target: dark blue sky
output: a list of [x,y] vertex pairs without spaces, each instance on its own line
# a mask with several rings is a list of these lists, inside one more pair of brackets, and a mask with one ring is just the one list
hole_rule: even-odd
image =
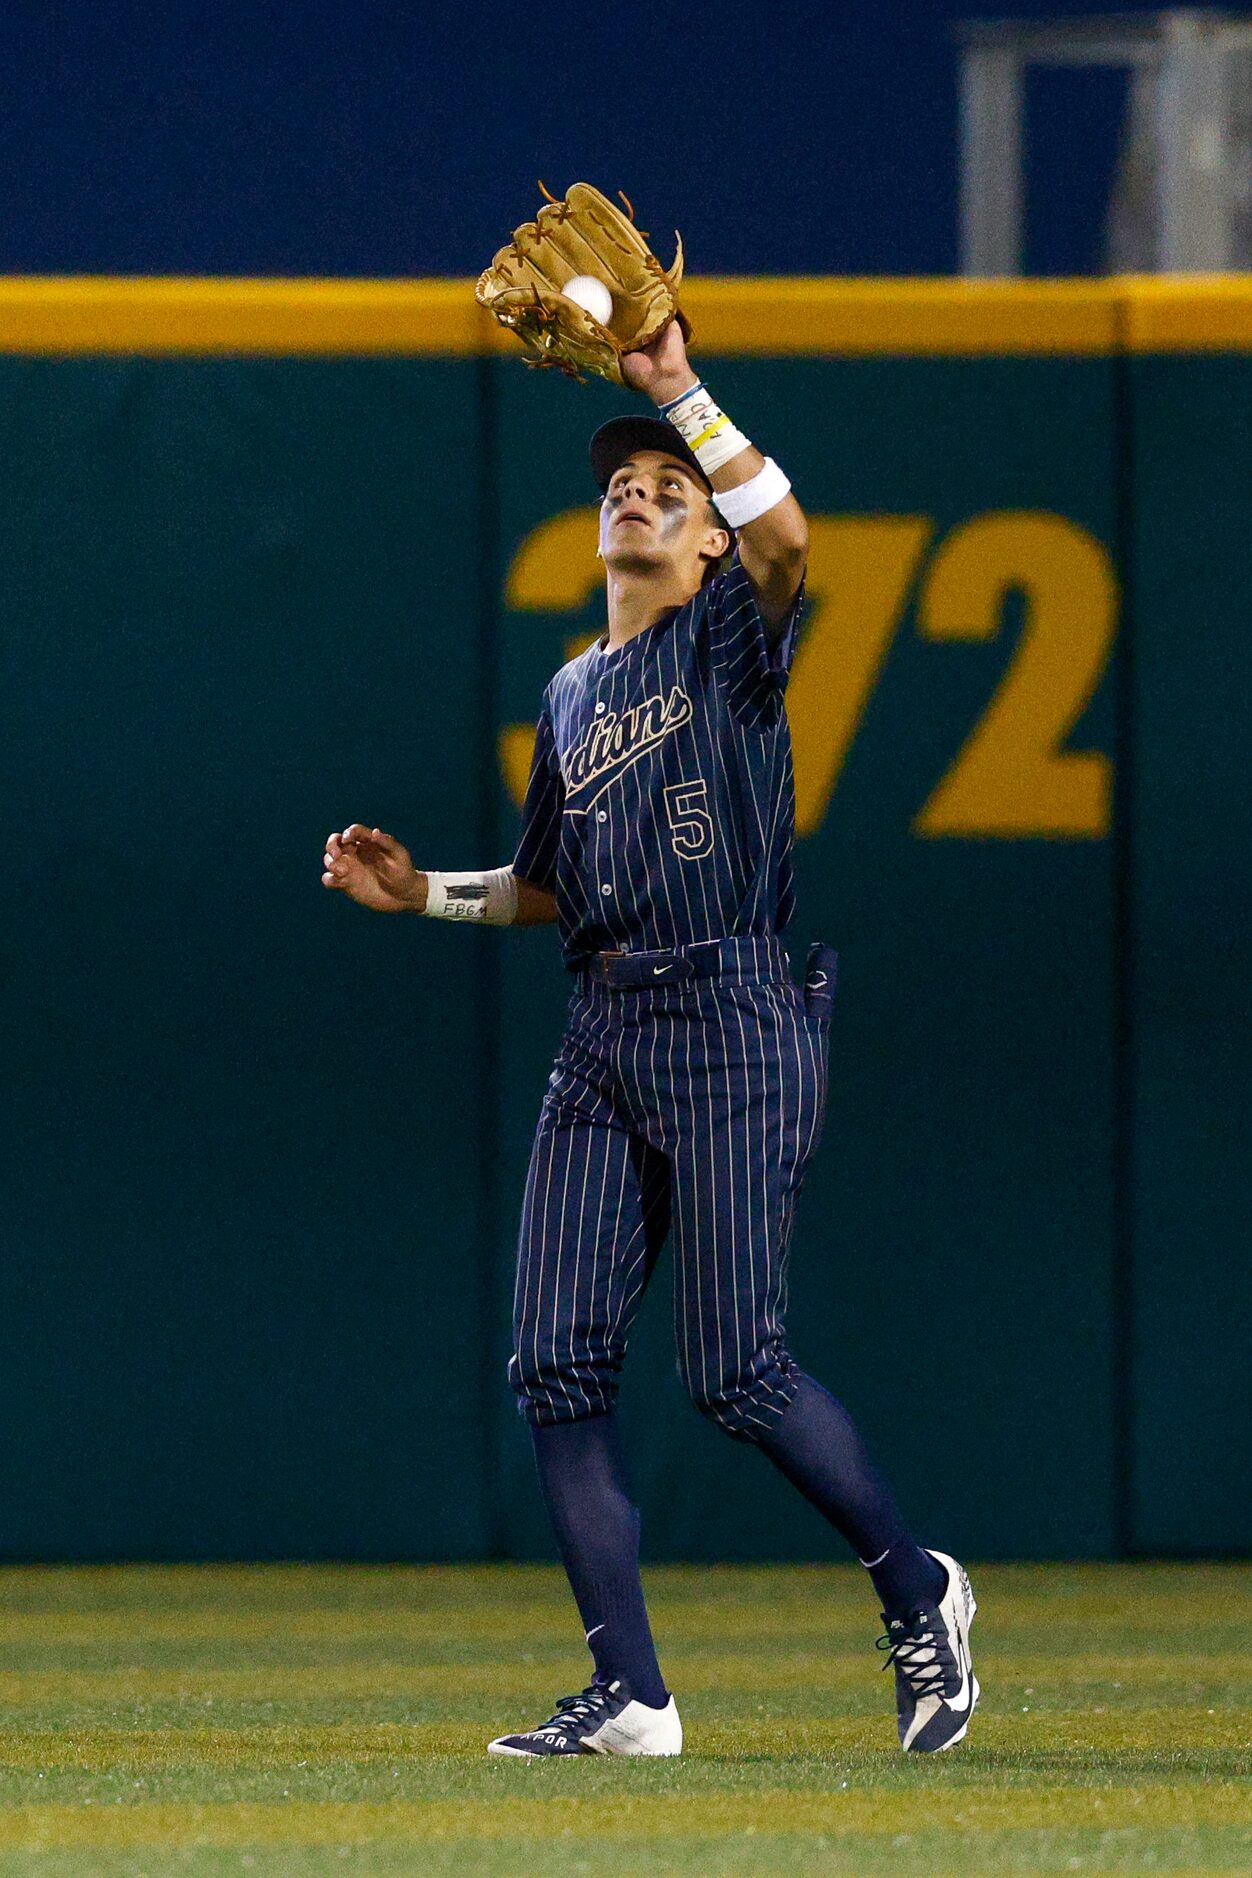
[[[3,272],[148,272],[393,275],[475,272],[535,200],[536,175],[558,191],[577,177],[628,190],[664,249],[669,227],[682,227],[694,272],[950,272],[956,256],[955,20],[978,10],[926,0],[844,8],[791,0],[649,10],[546,0],[543,6],[389,4],[384,0],[261,9],[237,1],[36,5],[10,0],[0,19],[0,158],[6,185],[0,263]],[[1030,264],[1039,271],[1081,271],[1097,265],[1102,208],[1120,110],[1120,86],[1106,75],[1043,75],[1031,88]],[[1101,10],[1008,3],[987,12],[1032,15]]]

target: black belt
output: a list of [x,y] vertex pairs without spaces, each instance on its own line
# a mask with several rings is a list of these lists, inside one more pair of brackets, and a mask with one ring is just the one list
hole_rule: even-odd
[[[639,990],[704,979],[792,982],[788,956],[776,934],[761,934],[699,942],[670,949],[643,951],[604,951],[591,955],[581,969],[592,983],[614,990]],[[836,973],[836,954],[829,946],[817,941],[809,948],[805,984],[806,1004],[828,1000],[833,995]]]

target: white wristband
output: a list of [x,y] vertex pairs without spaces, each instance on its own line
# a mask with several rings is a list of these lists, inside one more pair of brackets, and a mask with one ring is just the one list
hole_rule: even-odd
[[789,479],[772,458],[767,458],[761,470],[746,482],[729,491],[715,492],[712,499],[720,515],[730,528],[738,530],[765,514],[783,500],[792,488]]
[[514,923],[517,910],[516,882],[511,866],[487,872],[457,874],[427,873],[427,899],[423,912],[426,917],[500,925]]
[[701,383],[668,404],[659,407],[662,417],[674,426],[692,451],[705,474],[710,475],[749,446],[749,440],[735,428]]

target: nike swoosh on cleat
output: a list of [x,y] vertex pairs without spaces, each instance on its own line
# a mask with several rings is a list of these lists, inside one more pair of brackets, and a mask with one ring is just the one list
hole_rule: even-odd
[[972,1664],[964,1638],[958,1630],[957,1641],[957,1662],[962,1674],[963,1690],[963,1697],[948,1699],[948,1707],[958,1713],[966,1710],[970,1707],[973,1689]]
[[660,967],[654,967],[653,970],[654,975],[660,975],[672,969],[672,966],[667,965]]

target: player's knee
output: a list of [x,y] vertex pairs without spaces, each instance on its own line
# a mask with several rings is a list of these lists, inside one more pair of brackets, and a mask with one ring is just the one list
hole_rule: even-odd
[[709,1367],[682,1365],[683,1381],[698,1412],[735,1439],[756,1444],[774,1432],[793,1392],[782,1364],[773,1356],[764,1360],[735,1366]]
[[610,1412],[616,1400],[618,1379],[614,1371],[601,1371],[591,1364],[571,1359],[567,1354],[530,1347],[511,1356],[508,1368],[509,1380],[517,1398],[520,1412],[530,1422],[544,1423],[569,1421]]

